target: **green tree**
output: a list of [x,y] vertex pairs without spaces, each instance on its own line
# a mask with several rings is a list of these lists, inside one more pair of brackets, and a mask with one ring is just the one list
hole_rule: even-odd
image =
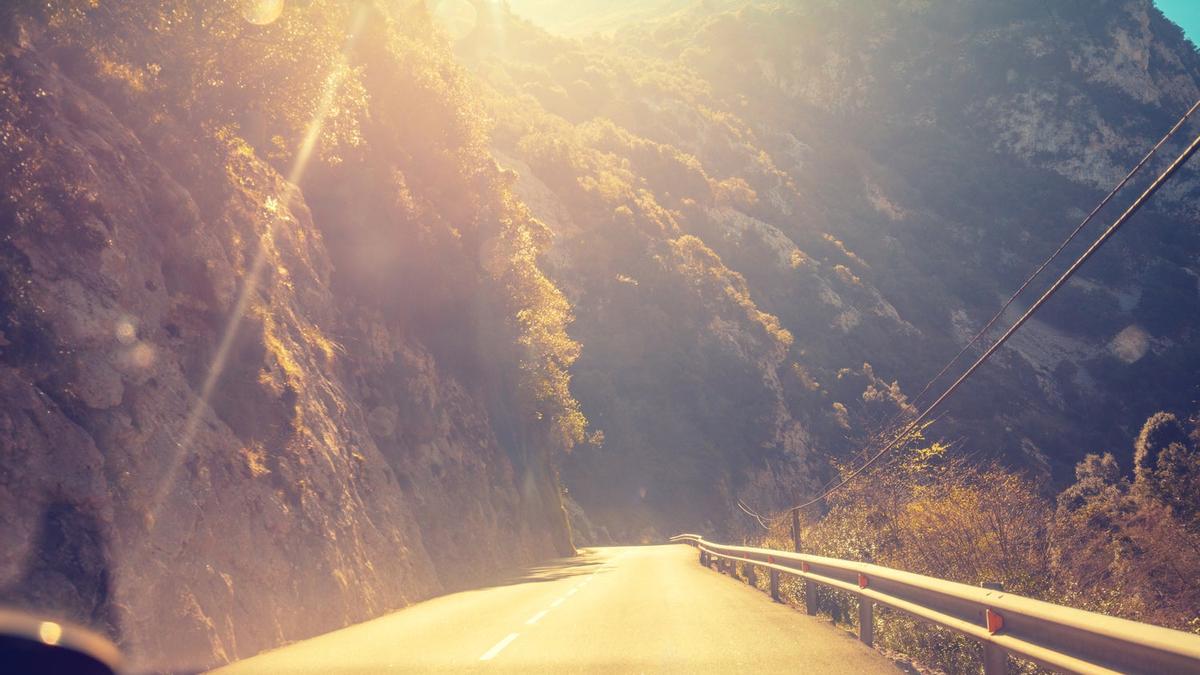
[[1135,444],[1135,492],[1143,499],[1155,500],[1168,507],[1185,522],[1195,528],[1200,512],[1200,448],[1177,417],[1172,413],[1160,412],[1149,418],[1143,427]]
[[1143,426],[1135,442],[1134,449],[1134,474],[1136,482],[1148,485],[1152,483],[1159,455],[1173,444],[1186,444],[1188,440],[1186,432],[1175,415],[1167,412],[1159,412],[1150,417]]

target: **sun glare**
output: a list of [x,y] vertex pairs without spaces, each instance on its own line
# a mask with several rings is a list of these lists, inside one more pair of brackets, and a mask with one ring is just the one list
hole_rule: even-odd
[[1200,20],[1200,0],[1051,3],[954,0],[0,0],[0,469],[0,673],[182,672],[242,675],[302,672],[858,672],[1190,672],[1200,675]]
[[244,19],[250,23],[257,25],[267,25],[272,23],[280,17],[284,8],[284,0],[243,0],[241,9]]
[[431,3],[430,8],[434,16],[444,27],[452,39],[457,41],[466,37],[475,30],[478,20],[478,12],[475,6],[467,0],[437,0]]
[[[255,256],[245,277],[235,305],[229,317],[220,342],[206,374],[199,397],[194,403],[184,423],[182,434],[146,515],[147,527],[154,528],[158,513],[175,483],[176,475],[195,438],[211,397],[223,373],[239,327],[248,309],[267,261],[264,243],[270,238],[280,219],[274,216],[260,241]],[[342,64],[328,75],[323,93],[315,115],[307,126],[306,134],[297,152],[287,179],[288,191],[279,199],[269,198],[266,209],[273,214],[279,209],[288,207],[299,194],[295,187],[300,183],[324,126],[333,108],[334,98],[348,71]],[[367,16],[366,11],[360,9],[355,15],[348,33],[349,39],[343,51],[348,51],[354,38],[361,30]]]

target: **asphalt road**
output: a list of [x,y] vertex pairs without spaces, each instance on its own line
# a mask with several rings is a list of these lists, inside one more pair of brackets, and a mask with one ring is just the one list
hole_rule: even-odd
[[861,644],[849,633],[770,600],[767,595],[729,577],[699,566],[694,549],[684,545],[590,548],[579,556],[546,564],[504,584],[439,597],[392,614],[240,661],[216,672],[226,675],[253,673],[501,672],[546,673],[678,672],[683,673],[720,672],[899,673],[888,659]]

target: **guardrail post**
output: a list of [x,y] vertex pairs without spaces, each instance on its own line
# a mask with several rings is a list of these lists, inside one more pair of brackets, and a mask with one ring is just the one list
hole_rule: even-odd
[[[912,613],[916,618],[980,643],[984,675],[1007,675],[1010,660],[1034,659],[1049,668],[1072,672],[1195,672],[1200,675],[1200,637],[1174,630],[1047,603],[1007,592],[1000,583],[987,583],[984,590],[949,581],[866,564],[760,548],[744,548],[708,543],[695,535],[680,535],[672,540],[691,540],[703,547],[700,561],[719,572],[738,575],[737,559],[747,560],[745,573],[753,580],[762,564],[769,575],[769,591],[774,601],[791,601],[780,589],[782,575],[804,579],[804,606],[809,615],[817,615],[821,599],[831,592],[855,595],[858,606],[859,638],[864,645],[874,645],[874,605],[878,603],[892,610]],[[846,618],[839,603],[829,606],[839,623]],[[1189,151],[1200,148],[1198,139]]]
[[[983,647],[983,666],[985,675],[1005,675],[1007,672],[1007,655],[1004,649],[990,642],[984,642]],[[1004,591],[1004,586],[1002,582],[986,582],[979,584],[984,588],[999,591]]]
[[744,566],[746,574],[746,579],[748,584],[755,587],[757,586],[757,579],[756,566],[748,563]]
[[874,602],[870,599],[859,595],[859,618],[860,632],[859,636],[861,641],[868,646],[872,646],[873,642],[873,608]]
[[990,642],[985,642],[983,646],[983,666],[985,675],[1005,675],[1007,672],[1007,656],[1004,649]]

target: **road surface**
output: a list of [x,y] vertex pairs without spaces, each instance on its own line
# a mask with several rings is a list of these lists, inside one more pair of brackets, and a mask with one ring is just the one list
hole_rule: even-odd
[[679,673],[732,672],[899,673],[889,660],[828,623],[774,602],[765,594],[731,578],[699,566],[694,549],[684,545],[590,548],[578,556],[531,569],[523,576],[500,585],[438,597],[375,620],[353,626],[240,661],[215,672],[225,675],[257,673],[497,672],[548,673],[675,672]]

